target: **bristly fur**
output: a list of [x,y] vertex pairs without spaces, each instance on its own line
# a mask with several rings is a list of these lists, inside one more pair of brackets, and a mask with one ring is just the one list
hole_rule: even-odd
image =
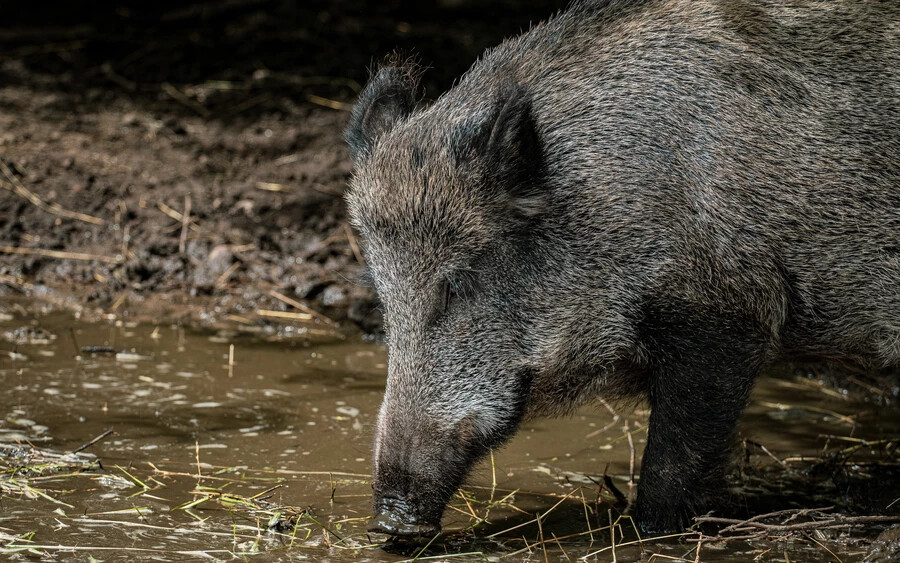
[[[475,461],[514,434],[524,416],[564,414],[599,397],[647,396],[652,410],[637,505],[639,523],[647,531],[675,530],[708,506],[721,479],[735,425],[757,374],[771,360],[795,353],[847,358],[878,366],[900,363],[900,7],[896,2],[793,2],[729,0],[578,0],[568,11],[486,52],[452,88],[429,106],[419,103],[418,66],[397,58],[379,69],[361,95],[347,133],[356,169],[347,200],[352,222],[361,233],[389,333],[389,376],[376,433],[374,489],[380,529],[402,534],[425,533],[438,524],[447,500]],[[446,284],[466,272],[466,292],[449,292]]]

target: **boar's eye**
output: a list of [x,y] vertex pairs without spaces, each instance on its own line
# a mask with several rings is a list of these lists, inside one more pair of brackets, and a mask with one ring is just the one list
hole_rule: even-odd
[[457,284],[452,281],[446,280],[444,283],[443,291],[444,299],[444,312],[447,312],[450,306],[451,302],[458,298],[459,293],[459,289],[457,286]]

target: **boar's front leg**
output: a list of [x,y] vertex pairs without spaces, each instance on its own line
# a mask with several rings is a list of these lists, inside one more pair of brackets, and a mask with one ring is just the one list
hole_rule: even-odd
[[770,341],[758,324],[741,315],[670,307],[646,313],[640,329],[642,342],[649,363],[648,382],[651,411],[647,444],[643,457],[635,513],[640,526],[647,534],[679,531],[689,524],[692,517],[707,510],[712,494],[721,487],[737,421],[747,401],[754,380],[765,360]]

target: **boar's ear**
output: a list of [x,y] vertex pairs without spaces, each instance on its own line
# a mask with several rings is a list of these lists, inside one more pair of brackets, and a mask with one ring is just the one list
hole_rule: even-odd
[[474,146],[475,156],[480,162],[490,189],[503,190],[503,197],[508,197],[514,210],[521,215],[530,216],[537,214],[541,208],[541,183],[544,167],[541,145],[532,111],[531,95],[522,85],[508,84],[500,90],[486,121],[481,124],[471,141]]
[[415,64],[407,62],[396,65],[381,66],[361,93],[351,115],[345,138],[348,143],[352,160],[356,163],[369,154],[376,140],[382,135],[389,131],[400,121],[406,118],[415,109],[420,72]]

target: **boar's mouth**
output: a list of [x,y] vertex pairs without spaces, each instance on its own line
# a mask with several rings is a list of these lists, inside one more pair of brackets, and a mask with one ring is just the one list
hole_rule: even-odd
[[383,533],[393,536],[408,538],[432,537],[441,532],[440,519],[440,513],[434,518],[420,518],[406,501],[396,498],[386,497],[380,499],[373,518],[368,527],[369,532]]

